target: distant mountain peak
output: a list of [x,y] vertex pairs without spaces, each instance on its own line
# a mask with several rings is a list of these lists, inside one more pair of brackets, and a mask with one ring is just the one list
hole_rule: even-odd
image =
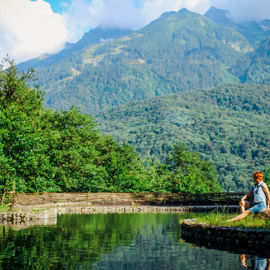
[[162,13],[162,16],[161,14],[160,18],[164,18],[168,16],[172,15],[176,13],[175,11],[170,11]]
[[226,15],[230,12],[228,10],[217,8],[213,6],[211,6],[206,13],[209,13],[222,15],[222,14],[226,16],[228,16]]
[[253,47],[255,47],[259,46],[260,42],[264,39],[270,36],[270,20],[258,21],[247,21],[243,22],[237,21],[232,18],[231,18],[229,10],[219,9],[215,7],[211,7],[205,14],[206,18],[207,17],[216,23],[220,25],[225,26],[232,28],[247,38]]
[[217,8],[212,6],[205,14],[205,16],[211,19],[217,23],[223,25],[228,25],[232,24],[232,21],[229,15],[229,11],[228,10],[220,9]]
[[187,8],[183,8],[178,11],[180,13],[191,13]]
[[65,42],[64,47],[65,49],[70,47],[74,45],[74,43],[69,42]]
[[187,17],[196,15],[197,16],[201,16],[199,13],[193,12],[187,9],[187,8],[183,8],[178,11],[178,15],[179,15],[183,17]]

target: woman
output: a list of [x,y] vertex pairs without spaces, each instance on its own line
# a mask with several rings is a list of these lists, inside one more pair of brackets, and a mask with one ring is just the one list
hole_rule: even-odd
[[240,208],[241,214],[231,219],[227,220],[228,221],[237,221],[243,219],[252,213],[258,213],[262,212],[268,208],[269,208],[270,200],[270,193],[268,188],[266,184],[263,180],[263,174],[259,171],[253,173],[253,180],[255,183],[251,189],[241,200],[239,204]]

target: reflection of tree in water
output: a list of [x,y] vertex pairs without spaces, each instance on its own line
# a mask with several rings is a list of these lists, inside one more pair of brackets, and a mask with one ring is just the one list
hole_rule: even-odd
[[248,269],[257,270],[270,270],[270,259],[264,258],[262,258],[258,256],[252,255],[242,254],[239,256],[239,260],[242,265],[243,266]]
[[212,269],[225,270],[233,270],[244,269],[238,261],[238,255],[222,251],[198,248],[179,240],[181,236],[181,230],[178,222],[180,215],[164,214],[98,214],[96,215],[67,215],[59,217],[57,225],[46,227],[33,227],[20,231],[13,231],[4,226],[0,232],[0,269],[112,269],[127,269],[131,270],[138,269],[157,270],[161,269],[170,270],[176,269],[187,270],[197,269],[204,270]]
[[0,268],[3,269],[60,269],[86,265],[90,266],[94,262],[98,260],[101,254],[112,252],[115,246],[122,244],[126,245],[130,244],[133,240],[143,222],[143,216],[125,215],[68,215],[59,217],[58,226],[44,227],[33,227],[23,231],[13,231],[3,226],[0,235],[1,239],[0,246]]
[[238,255],[221,251],[215,250],[202,249],[198,247],[194,247],[180,240],[181,232],[178,222],[179,216],[173,218],[169,215],[161,215],[155,217],[156,221],[154,226],[146,222],[137,235],[135,240],[130,246],[124,247],[116,247],[112,254],[104,254],[96,265],[97,269],[116,270],[138,270],[161,270],[172,270],[176,269],[185,270],[192,270],[196,269],[205,270],[229,270],[227,269],[235,270],[242,269],[241,264],[237,265],[238,259]]

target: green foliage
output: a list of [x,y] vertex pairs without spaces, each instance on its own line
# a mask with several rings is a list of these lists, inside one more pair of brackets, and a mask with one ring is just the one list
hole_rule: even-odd
[[175,192],[205,193],[221,191],[220,185],[217,181],[217,173],[213,165],[208,161],[206,161],[199,157],[198,153],[193,152],[188,150],[182,143],[175,145],[168,158],[166,162],[167,169],[170,173],[167,181],[170,183],[171,187],[170,191]]
[[264,178],[264,180],[268,186],[269,188],[270,186],[270,168],[268,168],[265,173]]
[[[53,268],[62,269],[69,265],[72,269],[79,267],[87,268],[98,261],[102,255],[113,252],[114,248],[124,243],[127,245],[131,244],[135,236],[146,220],[142,215],[138,216],[132,215],[110,215],[99,214],[97,215],[91,215],[91,219],[88,215],[72,215],[60,216],[56,225],[44,227],[40,226],[34,226],[25,230],[12,230],[7,226],[0,226],[0,235],[2,243],[1,250],[1,256],[6,258],[0,262],[0,269],[6,269],[10,268],[17,269],[33,268],[42,269],[51,269]],[[16,260],[12,259],[15,249],[17,254]],[[33,249],[29,248],[29,244],[32,240]],[[82,253],[84,258],[82,261]]]
[[7,212],[9,210],[9,206],[8,206],[4,204],[5,205],[0,205],[0,212]]
[[[19,73],[13,62],[9,62],[8,68],[0,72],[0,172],[0,191],[30,192],[49,191],[53,192],[62,191],[72,191],[91,192],[106,191],[119,192],[166,191],[174,191],[176,188],[170,188],[170,184],[163,184],[158,187],[156,183],[167,181],[171,173],[170,169],[163,165],[164,169],[160,174],[160,165],[158,168],[153,165],[146,166],[134,148],[127,144],[120,144],[111,137],[100,134],[92,117],[81,113],[79,109],[73,107],[67,111],[54,112],[43,107],[41,94],[37,88],[30,88],[26,83],[26,79],[31,77],[31,73]],[[201,163],[201,167],[193,167],[187,172],[191,175],[196,168],[193,180],[199,179],[198,186],[202,185],[207,180],[208,174],[200,174],[200,171],[208,170],[203,160],[196,160],[196,166]],[[196,188],[196,192],[213,191],[220,190],[215,186],[211,186],[208,190]],[[182,188],[178,191],[190,191]],[[210,163],[207,163],[207,167],[212,168]],[[175,178],[177,173],[173,172]]]

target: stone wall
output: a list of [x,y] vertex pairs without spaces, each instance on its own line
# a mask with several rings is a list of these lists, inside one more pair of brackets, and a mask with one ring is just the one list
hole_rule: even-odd
[[39,220],[43,220],[45,221],[52,218],[56,218],[57,216],[57,209],[50,209],[48,210],[41,211],[23,212],[0,212],[0,222],[3,223],[4,221],[9,222],[17,223],[31,221]]
[[194,219],[189,219],[184,221],[181,225],[182,233],[182,238],[188,242],[193,243],[199,246],[205,246],[209,248],[222,249],[220,250],[236,251],[237,253],[260,254],[263,256],[270,256],[269,245],[270,247],[270,231],[261,229],[250,229],[235,227],[227,227],[215,226],[203,223],[199,223]]
[[92,205],[96,206],[101,205],[219,205],[237,205],[239,200],[243,195],[243,193],[223,193],[199,194],[177,193],[167,194],[169,193],[47,193],[25,194],[15,193],[13,199],[14,207],[31,207],[37,205],[55,205],[59,206],[71,203]]
[[[175,213],[198,212],[209,212],[218,209],[218,207],[214,206],[167,206],[169,207],[163,206],[99,206],[85,207],[72,206],[68,207],[57,207],[58,214],[81,214],[104,213]],[[231,209],[236,212],[236,207],[232,206]]]
[[[53,207],[48,209],[40,208],[39,206],[35,209],[28,209],[28,211],[8,212],[0,212],[0,223],[4,221],[16,223],[21,222],[41,220],[47,220],[51,218],[55,218],[59,215],[64,214],[82,214],[105,213],[173,213],[196,212],[208,212],[220,208],[216,206],[151,206],[115,206],[111,205],[105,206],[78,206],[80,205],[70,203],[69,205],[63,206]],[[235,211],[236,208],[232,206],[233,207],[228,207]]]

